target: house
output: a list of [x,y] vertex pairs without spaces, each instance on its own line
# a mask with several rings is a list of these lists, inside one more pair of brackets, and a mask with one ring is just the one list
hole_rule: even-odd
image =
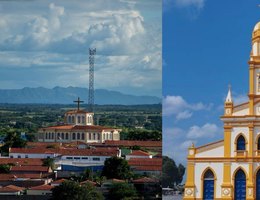
[[27,190],[27,195],[51,195],[52,193],[51,189],[55,187],[54,186],[48,185],[42,185],[38,186],[32,187]]
[[128,163],[130,167],[135,173],[140,174],[144,174],[149,175],[147,174],[154,175],[160,175],[162,172],[162,158],[130,158],[130,160],[128,160]]
[[133,150],[131,153],[125,156],[125,159],[128,160],[132,158],[152,158],[153,156],[147,152],[140,150]]
[[0,195],[15,195],[15,196],[23,194],[23,193],[25,189],[26,188],[21,187],[18,187],[13,185],[6,185],[8,186],[0,187]]

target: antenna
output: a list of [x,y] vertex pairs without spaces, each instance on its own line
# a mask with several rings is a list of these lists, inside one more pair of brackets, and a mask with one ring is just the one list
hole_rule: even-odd
[[89,48],[89,89],[88,102],[89,112],[93,112],[94,102],[94,57],[96,53],[96,48]]

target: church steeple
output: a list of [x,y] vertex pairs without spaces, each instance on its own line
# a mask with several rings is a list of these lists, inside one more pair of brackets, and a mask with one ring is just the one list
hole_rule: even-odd
[[229,84],[229,87],[227,95],[225,102],[225,106],[224,107],[225,111],[224,115],[228,116],[232,115],[233,111],[233,103],[231,90],[231,86]]

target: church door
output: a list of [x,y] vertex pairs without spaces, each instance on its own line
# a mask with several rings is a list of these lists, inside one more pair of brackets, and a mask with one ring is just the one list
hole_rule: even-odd
[[256,177],[256,199],[260,199],[260,170],[258,170]]
[[238,170],[235,176],[235,188],[234,193],[235,191],[234,197],[235,195],[235,200],[246,200],[246,179],[245,174],[242,169]]
[[203,200],[213,200],[214,198],[214,175],[211,170],[207,170],[205,174],[204,173],[204,178],[203,182],[204,186],[203,191]]

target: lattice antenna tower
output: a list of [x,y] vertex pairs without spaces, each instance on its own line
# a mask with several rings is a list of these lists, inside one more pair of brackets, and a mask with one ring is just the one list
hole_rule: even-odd
[[89,89],[88,102],[89,112],[93,112],[94,108],[94,57],[96,53],[96,48],[89,48]]

